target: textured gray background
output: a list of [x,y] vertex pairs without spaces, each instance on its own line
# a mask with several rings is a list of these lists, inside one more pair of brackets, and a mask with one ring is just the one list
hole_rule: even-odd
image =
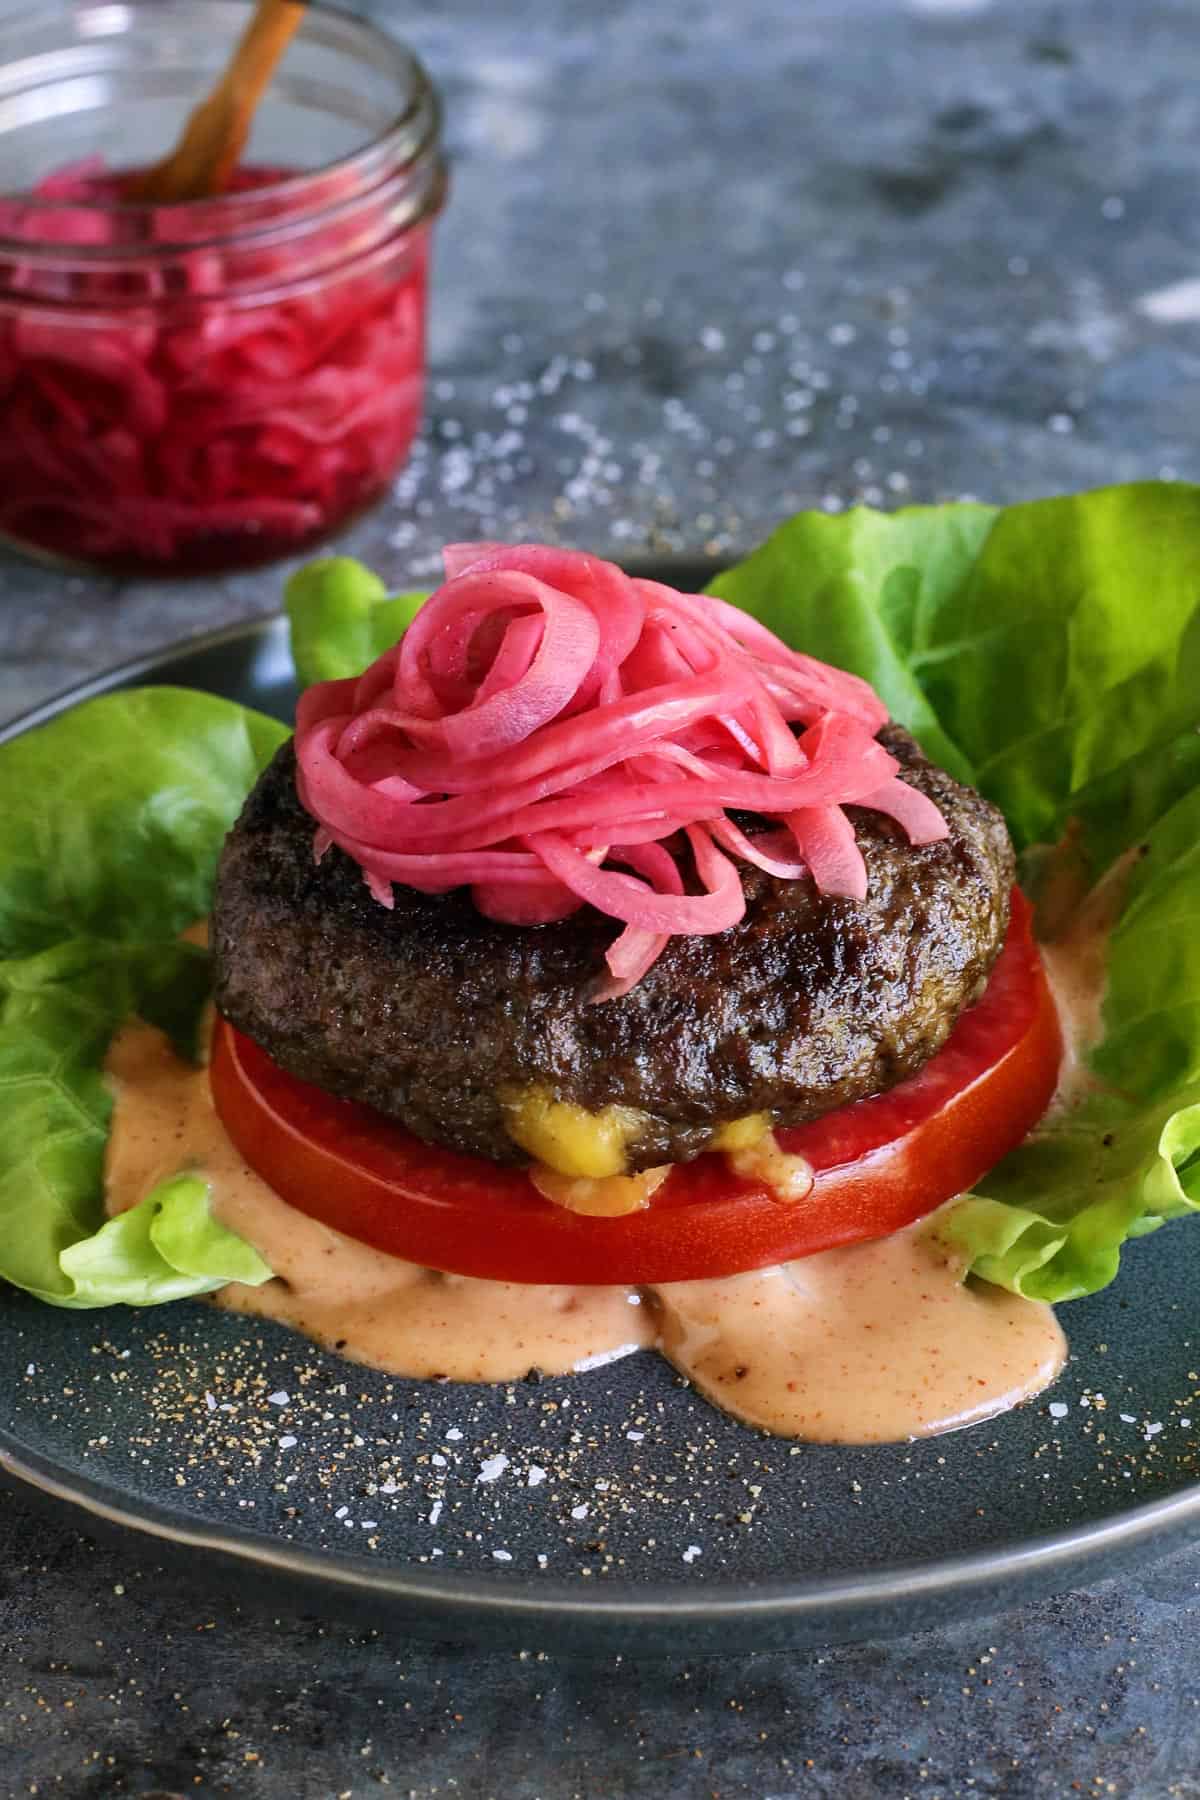
[[[968,493],[999,500],[1137,475],[1195,474],[1200,281],[1200,16],[1190,0],[702,0],[686,9],[658,0],[462,0],[375,6],[423,52],[446,95],[456,182],[440,238],[427,432],[393,499],[347,539],[397,580],[424,577],[442,540],[487,534],[556,536],[611,553],[681,549],[736,554],[797,505],[889,504]],[[742,1797],[1200,1795],[1200,1692],[1194,1655],[1200,1552],[1182,1552],[1144,1574],[980,1623],[884,1646],[729,1661],[592,1664],[446,1648],[215,1609],[201,1587],[169,1602],[151,1564],[126,1567],[0,1497],[0,1796],[217,1793],[311,1800],[382,1793],[602,1800],[626,1795]],[[278,571],[202,585],[112,587],[0,561],[0,718],[121,657],[277,605]]]

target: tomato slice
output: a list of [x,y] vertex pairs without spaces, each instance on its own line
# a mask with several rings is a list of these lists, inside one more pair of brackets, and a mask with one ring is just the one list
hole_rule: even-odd
[[803,1201],[780,1202],[763,1183],[734,1173],[723,1155],[708,1154],[675,1169],[644,1210],[612,1219],[568,1213],[539,1194],[524,1173],[426,1144],[368,1107],[335,1098],[280,1071],[254,1042],[219,1020],[214,1037],[211,1078],[215,1107],[242,1156],[284,1199],[306,1215],[395,1256],[454,1273],[530,1283],[655,1283],[730,1275],[898,1230],[973,1184],[1028,1133],[1047,1107],[1055,1086],[1063,1047],[1058,1019],[1032,932],[1030,904],[1014,889],[1010,931],[983,998],[962,1016],[946,1045],[919,1073],[887,1092],[778,1135],[783,1149],[804,1155],[816,1171],[813,1189]]

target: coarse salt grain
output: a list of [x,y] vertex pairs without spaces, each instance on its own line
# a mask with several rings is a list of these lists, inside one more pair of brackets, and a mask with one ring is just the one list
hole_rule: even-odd
[[571,1509],[570,1514],[571,1518],[577,1520],[584,1520],[588,1515],[589,1509],[586,1504],[579,1504]]
[[1050,1416],[1056,1419],[1061,1419],[1067,1416],[1069,1409],[1067,1404],[1062,1402],[1051,1402],[1048,1408]]
[[504,1563],[511,1563],[513,1559],[512,1554],[505,1550],[493,1550],[492,1555],[494,1560]]
[[574,1373],[584,1373],[601,1368],[629,1356],[643,1347],[637,1343],[626,1343],[608,1350],[597,1352],[579,1359],[572,1365]]
[[504,1453],[499,1453],[486,1459],[481,1463],[479,1473],[476,1479],[478,1484],[488,1484],[497,1480],[509,1466],[509,1459]]
[[527,1486],[535,1487],[543,1483],[546,1478],[546,1469],[536,1465],[531,1465],[527,1473]]
[[443,1501],[439,1499],[433,1503],[428,1516],[428,1523],[432,1526],[437,1526],[443,1510]]
[[278,1447],[282,1449],[289,1449],[295,1446],[298,1440],[294,1435],[283,1435],[278,1440]]
[[702,1547],[691,1543],[682,1554],[682,1559],[685,1563],[690,1565],[694,1560],[702,1554]]
[[285,1390],[280,1390],[268,1396],[268,1404],[278,1407],[287,1407],[290,1403],[290,1396]]

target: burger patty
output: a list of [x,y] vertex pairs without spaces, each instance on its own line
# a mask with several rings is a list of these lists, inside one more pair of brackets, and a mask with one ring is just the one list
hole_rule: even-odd
[[886,1089],[918,1069],[943,1044],[960,1012],[981,994],[1006,932],[1015,860],[1003,818],[995,808],[925,759],[908,733],[891,724],[879,733],[907,782],[936,802],[950,830],[946,840],[917,849],[882,815],[849,807],[870,880],[865,901],[822,895],[809,879],[781,880],[744,865],[745,917],[719,936],[676,936],[629,995],[596,1005],[586,1000],[619,924],[587,907],[561,923],[518,928],[481,917],[465,889],[434,897],[397,885],[393,911],[371,899],[357,865],[336,847],[314,863],[314,824],[296,796],[294,747],[287,743],[263,773],[227,841],[219,867],[212,932],[218,1008],[287,1071],[332,1093],[368,1103],[424,1139],[505,1164],[529,1160],[506,1130],[515,1097],[533,1091],[595,1114],[612,1105],[636,1110],[625,1123],[629,1169],[689,1159],[707,1148],[714,1128],[755,1113],[792,1125]]

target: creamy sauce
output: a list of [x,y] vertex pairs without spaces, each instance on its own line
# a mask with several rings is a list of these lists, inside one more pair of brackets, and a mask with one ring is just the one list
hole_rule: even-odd
[[158,1031],[135,1021],[115,1038],[105,1066],[117,1093],[105,1170],[109,1212],[136,1204],[160,1179],[192,1166],[210,1182],[213,1209],[222,1222],[255,1247],[277,1275],[260,1288],[230,1283],[214,1297],[218,1307],[277,1319],[349,1357],[401,1376],[492,1382],[519,1379],[533,1367],[554,1375],[654,1343],[655,1325],[637,1290],[614,1287],[537,1287],[446,1275],[388,1256],[310,1219],[282,1201],[242,1160],[213,1109],[207,1072],[187,1066]]
[[1039,946],[1063,1031],[1064,1057],[1053,1105],[1063,1109],[1076,1103],[1093,1084],[1084,1064],[1085,1056],[1103,1037],[1103,1006],[1107,984],[1108,939],[1124,905],[1129,878],[1142,853],[1135,848],[1118,859],[1101,879],[1074,907],[1049,940]]
[[950,1430],[1007,1409],[1047,1387],[1063,1366],[1067,1345],[1052,1310],[990,1285],[969,1283],[936,1247],[911,1230],[728,1279],[672,1284],[657,1289],[662,1350],[712,1402],[743,1420],[777,1434],[827,1442],[885,1442]]
[[214,1298],[220,1307],[279,1320],[347,1356],[400,1376],[494,1382],[520,1378],[533,1367],[551,1375],[579,1371],[655,1345],[721,1409],[778,1434],[841,1442],[891,1441],[946,1430],[999,1411],[1045,1387],[1063,1365],[1066,1344],[1050,1307],[962,1282],[960,1270],[911,1231],[726,1280],[664,1284],[652,1289],[499,1283],[432,1272],[371,1249],[297,1213],[244,1164],[213,1111],[207,1073],[182,1063],[159,1031],[134,1021],[113,1041],[106,1067],[116,1097],[106,1171],[109,1212],[135,1205],[160,1179],[190,1167],[209,1180],[215,1214],[261,1253],[277,1277],[259,1288],[230,1284]]

